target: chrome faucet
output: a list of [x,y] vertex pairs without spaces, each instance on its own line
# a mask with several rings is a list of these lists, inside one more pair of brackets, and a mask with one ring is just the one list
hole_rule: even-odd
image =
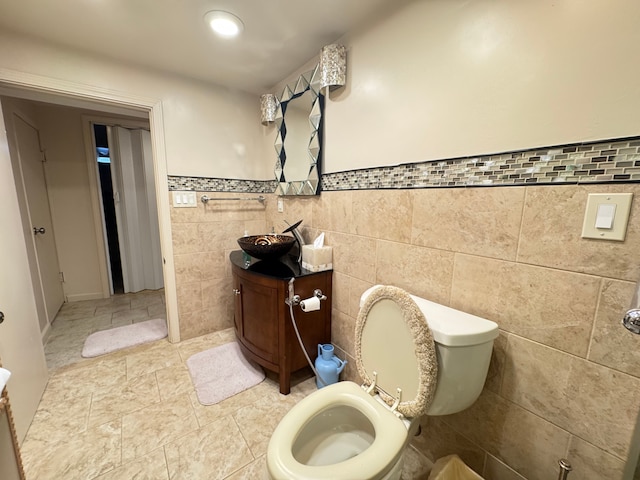
[[302,246],[304,245],[304,241],[297,227],[303,222],[301,220],[292,225],[285,221],[285,223],[290,226],[282,232],[287,233],[291,232],[295,238],[298,244],[299,249],[297,262],[300,264],[302,257]]

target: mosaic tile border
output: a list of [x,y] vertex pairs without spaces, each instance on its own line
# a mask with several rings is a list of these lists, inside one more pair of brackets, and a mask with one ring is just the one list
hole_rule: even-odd
[[231,179],[196,177],[174,176],[168,176],[168,187],[169,191],[199,191],[222,192],[247,193],[272,193],[276,190],[277,184],[276,180],[251,180]]
[[[321,191],[380,189],[403,189],[441,187],[501,186],[534,184],[625,183],[640,182],[640,137],[627,138],[533,149],[489,155],[466,157],[346,171],[321,175]],[[168,176],[169,190],[180,190],[246,193],[274,193],[277,187],[276,180],[248,180],[196,177]]]
[[370,189],[403,189],[437,187],[460,187],[541,184],[612,183],[640,182],[640,137],[559,146],[488,155],[415,163],[323,174],[321,179],[322,191]]

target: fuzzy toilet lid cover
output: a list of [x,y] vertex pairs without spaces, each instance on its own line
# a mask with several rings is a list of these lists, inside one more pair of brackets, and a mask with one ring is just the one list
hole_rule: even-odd
[[[401,401],[396,409],[406,417],[412,418],[426,414],[433,399],[436,388],[438,367],[433,335],[421,310],[407,292],[399,288],[391,286],[382,286],[377,288],[368,296],[359,312],[356,323],[355,348],[357,369],[362,379],[369,385],[373,382],[365,369],[362,359],[362,333],[371,308],[378,302],[384,299],[389,299],[396,303],[403,313],[403,317],[413,337],[414,351],[418,361],[419,378],[418,391],[415,398]],[[379,391],[380,396],[390,407],[395,402],[395,398],[385,392]],[[387,392],[393,394],[396,392]]]

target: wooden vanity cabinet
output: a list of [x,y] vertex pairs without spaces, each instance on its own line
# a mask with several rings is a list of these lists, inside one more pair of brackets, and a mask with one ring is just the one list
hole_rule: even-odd
[[321,310],[304,313],[299,306],[294,306],[294,314],[301,336],[311,360],[316,360],[318,343],[329,343],[331,336],[331,313],[332,271],[312,273],[296,267],[300,275],[283,276],[282,269],[275,268],[271,276],[267,264],[263,263],[259,273],[243,266],[240,252],[232,252],[231,259],[233,276],[234,316],[235,333],[241,349],[246,358],[254,361],[266,369],[278,373],[280,393],[287,395],[290,391],[290,374],[308,365],[306,359],[297,339],[290,317],[289,308],[285,301],[289,294],[289,279],[294,276],[295,293],[304,299],[312,296],[315,289],[320,289],[328,298],[321,302]]

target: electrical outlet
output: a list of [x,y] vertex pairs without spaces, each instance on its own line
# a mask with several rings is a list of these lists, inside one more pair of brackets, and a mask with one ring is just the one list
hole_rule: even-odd
[[278,198],[277,203],[277,209],[278,213],[283,213],[284,211],[284,202],[282,198]]

